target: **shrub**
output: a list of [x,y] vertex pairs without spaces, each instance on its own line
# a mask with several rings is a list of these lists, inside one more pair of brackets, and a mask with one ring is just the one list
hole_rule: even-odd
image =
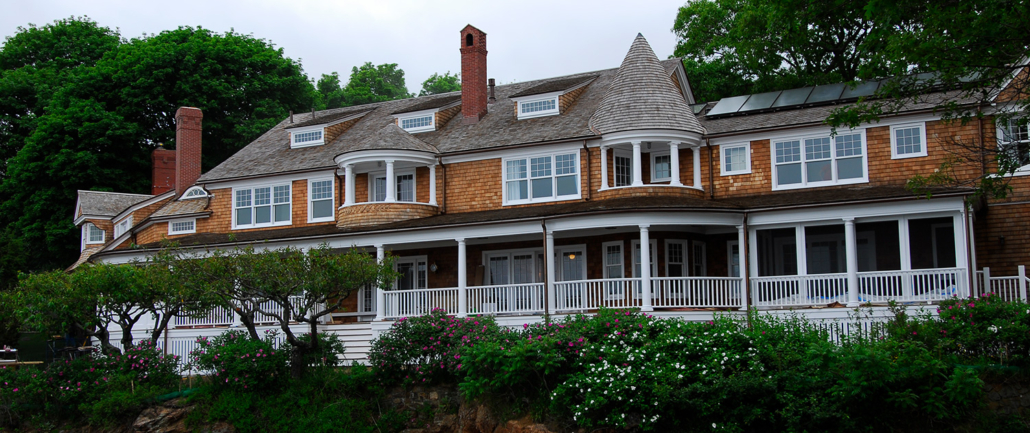
[[369,357],[381,380],[388,383],[401,383],[405,385],[453,382],[458,378],[465,362],[463,358],[466,349],[474,347],[480,343],[494,340],[503,333],[492,317],[477,317],[457,318],[449,316],[443,309],[436,309],[424,316],[400,319],[384,334],[374,341]]
[[[345,345],[338,334],[334,333],[318,333],[318,339],[319,346],[317,351],[311,351],[305,354],[305,362],[308,366],[331,367],[337,367],[343,364],[345,349]],[[298,337],[302,342],[308,342],[311,338],[310,334],[303,334]]]
[[287,351],[278,349],[274,343],[277,333],[267,330],[264,340],[253,340],[246,332],[238,330],[230,330],[212,339],[202,337],[197,339],[198,348],[191,352],[192,363],[198,369],[212,374],[213,383],[220,389],[228,389],[242,391],[258,391],[278,388],[288,376]]
[[[957,298],[941,302],[938,308],[939,319],[931,321],[924,321],[924,334],[943,350],[968,362],[981,362],[999,364],[1011,364],[1025,367],[1030,366],[1030,305],[1020,301],[1012,302],[1003,301],[997,294],[989,293],[978,298],[971,297],[964,299]],[[901,336],[909,337],[909,332],[903,332]],[[913,323],[911,327],[916,330],[917,324]]]

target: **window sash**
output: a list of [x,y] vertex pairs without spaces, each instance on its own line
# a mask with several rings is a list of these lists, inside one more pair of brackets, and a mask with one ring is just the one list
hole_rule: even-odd
[[925,145],[922,141],[922,127],[918,126],[906,127],[894,129],[894,141],[895,151],[897,155],[904,155],[925,154]]
[[541,112],[552,111],[557,108],[557,98],[550,98],[548,99],[519,103],[520,111],[523,114],[528,114]]
[[310,208],[310,220],[333,219],[333,180],[322,180],[320,181],[314,181],[310,182],[309,192]]
[[92,223],[88,223],[87,234],[87,243],[104,243],[104,231]]
[[671,155],[667,154],[662,155],[654,155],[652,158],[652,163],[654,178],[653,180],[670,180],[672,176],[671,163]]
[[748,171],[748,151],[749,147],[745,145],[746,146],[729,146],[723,148],[723,173],[729,173],[744,172]]
[[[394,197],[397,202],[416,202],[416,186],[414,173],[409,172],[407,173],[395,174],[395,195]],[[371,201],[382,202],[386,201],[387,183],[387,179],[385,174],[374,176],[371,188],[372,194]]]
[[1022,166],[1030,164],[1030,124],[1010,119],[1006,119],[1003,125],[999,127],[998,140],[1000,148],[1004,157],[1013,159],[1017,165]]
[[774,142],[774,167],[776,175],[776,187],[791,186],[795,187],[816,186],[859,181],[865,179],[867,174],[865,160],[864,138],[860,132],[842,134],[834,137],[822,136],[799,139],[791,139]]
[[433,115],[428,115],[424,116],[401,119],[401,127],[406,130],[413,129],[426,128],[432,126]]
[[184,221],[173,221],[169,222],[169,235],[180,234],[195,233],[196,229],[196,220],[186,220]]
[[578,153],[564,153],[505,160],[504,169],[505,188],[504,195],[506,203],[561,200],[563,197],[574,198],[580,194],[577,158]]
[[632,158],[627,156],[615,155],[614,157],[615,187],[624,186],[629,186],[632,182]]
[[236,228],[271,226],[289,224],[291,220],[291,184],[283,185],[265,186],[240,189],[235,190],[233,203],[234,221]]

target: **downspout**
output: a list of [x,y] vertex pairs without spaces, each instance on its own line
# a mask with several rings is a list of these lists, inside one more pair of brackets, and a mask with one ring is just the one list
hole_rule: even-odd
[[590,202],[591,198],[592,187],[591,166],[590,155],[589,151],[587,147],[587,141],[583,139],[583,147],[586,158],[586,178],[587,182],[586,195],[585,200]]
[[749,214],[746,209],[743,216],[742,225],[744,234],[743,245],[739,245],[738,249],[738,253],[743,260],[738,259],[738,266],[742,261],[744,265],[740,267],[740,272],[744,279],[744,286],[742,292],[742,296],[746,296],[746,301],[747,309],[745,310],[748,329],[752,329],[751,317],[750,310],[753,306],[752,301],[750,281],[751,277],[750,273],[750,269],[752,265],[751,261],[749,245],[750,245],[748,221]]
[[441,184],[442,193],[441,202],[439,206],[441,214],[446,214],[447,194],[447,183],[446,166],[442,162],[442,157],[437,156],[437,159],[442,171],[442,186]]
[[[549,256],[547,249],[547,235],[546,222],[541,220],[542,232],[542,241],[544,253],[544,266],[543,270],[544,290],[544,314],[547,318],[550,314],[550,306],[548,300],[548,295],[552,289],[550,286],[548,275],[548,268],[553,258]],[[545,324],[549,320],[545,319]]]
[[713,157],[713,151],[710,142],[710,138],[705,138],[707,149],[708,147],[709,173],[709,181],[710,195],[710,199],[714,199],[715,192],[714,181],[714,174],[713,170],[714,166]]

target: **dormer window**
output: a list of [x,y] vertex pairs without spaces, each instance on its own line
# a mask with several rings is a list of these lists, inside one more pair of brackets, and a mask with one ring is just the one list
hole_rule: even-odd
[[114,232],[114,237],[117,238],[126,232],[132,227],[133,219],[131,215],[115,225]]
[[190,187],[180,199],[195,199],[208,197],[210,195],[203,188],[198,186]]
[[410,133],[414,133],[435,130],[434,117],[436,116],[432,113],[414,116],[404,117],[398,117],[400,127]]
[[510,97],[515,103],[515,116],[520,120],[561,114],[572,105],[575,101],[585,90],[587,85],[594,80],[597,76],[578,76],[567,78],[544,81],[514,94]]
[[91,223],[85,223],[82,228],[82,237],[83,249],[86,245],[93,244],[103,244],[105,236],[104,230]]
[[324,144],[324,129],[321,125],[316,127],[293,130],[290,134],[291,136],[291,148],[296,148],[320,145]]
[[555,115],[559,115],[559,103],[558,105],[559,94],[549,94],[547,95],[540,95],[529,98],[521,98],[515,99],[518,108],[517,115],[518,120],[524,119]]

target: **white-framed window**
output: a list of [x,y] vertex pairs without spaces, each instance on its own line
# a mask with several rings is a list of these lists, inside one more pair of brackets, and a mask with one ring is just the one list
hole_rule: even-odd
[[194,199],[208,197],[209,195],[207,191],[203,187],[197,186],[190,187],[182,196],[181,199]]
[[729,277],[741,277],[740,268],[740,256],[739,241],[735,240],[727,241],[727,252],[728,274]]
[[[521,284],[528,284],[544,282],[543,269],[543,252],[539,250],[510,250],[508,251],[492,251],[484,253],[484,263],[486,263],[486,279],[485,284],[490,285]],[[488,295],[499,295],[496,293]]]
[[[376,287],[370,285],[366,285],[359,288],[358,295],[358,312],[365,313],[370,313],[374,314],[376,310],[376,294],[375,296]],[[373,318],[370,316],[361,316],[358,321],[367,321]]]
[[[395,200],[399,202],[415,202],[416,193],[415,170],[395,171],[396,192],[395,190]],[[386,200],[387,186],[387,180],[385,172],[369,173],[369,201],[378,202],[382,202]]]
[[620,151],[616,151],[613,153],[614,177],[616,187],[627,186],[631,186],[633,176],[632,171],[633,165],[631,156],[628,152]]
[[890,129],[891,135],[891,141],[892,159],[896,159],[927,156],[925,122],[905,124],[892,125]]
[[93,244],[103,244],[105,239],[105,232],[92,223],[85,223],[82,227],[82,248],[84,249],[86,245]]
[[706,246],[705,242],[699,241],[691,241],[692,250],[691,253],[691,276],[707,276],[707,261]]
[[318,222],[333,221],[335,216],[334,207],[334,181],[331,179],[313,179],[308,181],[308,222]]
[[568,153],[545,154],[533,156],[507,159],[503,160],[504,172],[504,205],[576,199],[580,198],[579,163],[579,151]]
[[318,127],[304,128],[300,128],[290,131],[291,143],[291,148],[295,148],[319,145],[324,144],[324,126],[316,126]]
[[659,153],[651,152],[651,182],[664,181],[670,181],[672,177],[671,164],[671,155],[668,153]]
[[518,105],[518,119],[523,119],[546,116],[555,115],[559,114],[558,101],[558,95],[529,99],[521,99],[517,101]]
[[555,249],[556,258],[555,275],[557,281],[579,281],[587,279],[587,252],[585,244],[556,246]]
[[720,145],[720,149],[722,158],[721,171],[721,176],[732,175],[747,174],[751,173],[750,143],[737,144]]
[[233,229],[287,225],[291,224],[291,184],[275,185],[239,188],[233,188]]
[[[613,241],[611,242],[604,242],[602,246],[604,265],[604,279],[620,279],[625,277],[625,272],[623,247],[624,241]],[[607,282],[605,289],[605,299],[610,300],[619,299],[623,299],[625,296],[624,284],[621,282]]]
[[435,130],[435,113],[429,113],[405,117],[398,117],[399,126],[406,131],[410,133],[414,133]]
[[780,190],[868,182],[866,158],[865,131],[861,130],[839,134],[833,137],[821,135],[775,140],[771,147],[774,166],[774,179],[773,190]]
[[168,226],[168,231],[169,235],[176,235],[196,233],[196,218],[191,219],[185,219],[169,221]]
[[1030,163],[1030,128],[1026,119],[998,119],[997,135],[1002,157],[1011,159],[1016,165],[1020,167],[1020,171],[1024,170]]
[[666,240],[666,277],[682,277],[687,276],[687,254],[686,241],[680,240]]
[[[632,258],[633,262],[632,275],[633,278],[641,278],[641,254],[640,239],[632,240]],[[656,239],[650,239],[649,244],[651,277],[658,277],[657,268]],[[634,289],[634,298],[642,298],[641,284],[637,283]]]
[[131,214],[129,216],[117,223],[114,228],[114,238],[118,238],[132,227],[133,223],[133,218]]
[[406,290],[425,289],[428,287],[427,280],[428,276],[427,269],[427,256],[397,257],[394,262],[395,271],[399,274],[394,285],[394,290]]

